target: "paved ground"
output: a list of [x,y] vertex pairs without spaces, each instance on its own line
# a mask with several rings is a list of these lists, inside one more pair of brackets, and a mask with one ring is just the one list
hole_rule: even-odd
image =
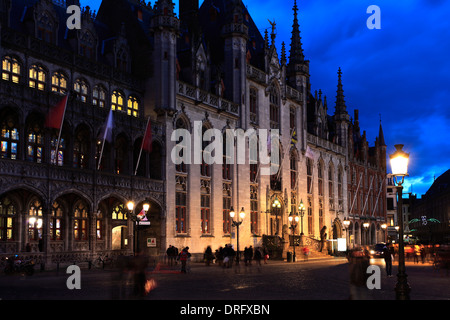
[[[186,274],[179,273],[179,266],[172,268],[148,268],[147,276],[155,281],[158,286],[142,299],[155,301],[176,300],[240,300],[348,300],[350,295],[349,268],[347,260],[340,258],[314,260],[291,263],[279,261],[270,261],[259,268],[255,265],[246,267],[242,262],[240,268],[224,269],[216,265],[190,264],[190,271]],[[133,287],[133,273],[119,274],[118,270],[93,270],[81,269],[81,290],[68,290],[66,283],[69,275],[63,270],[58,273],[48,271],[42,272],[38,271],[32,276],[9,275],[0,274],[0,299],[5,300],[119,300],[135,299],[132,293]],[[436,272],[430,264],[415,264],[407,261],[406,270],[411,290],[411,300],[450,300],[450,276],[444,271]],[[368,299],[381,300],[394,300],[397,268],[395,263],[393,269],[393,277],[386,277],[383,260],[374,259],[370,262],[381,267],[381,289],[364,290],[364,297]]]

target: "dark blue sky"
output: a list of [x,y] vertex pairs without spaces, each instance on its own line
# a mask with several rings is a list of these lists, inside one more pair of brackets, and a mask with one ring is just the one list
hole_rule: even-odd
[[[338,1],[322,0],[298,0],[300,29],[305,56],[310,62],[312,92],[320,89],[327,97],[329,113],[334,113],[338,67],[342,68],[345,99],[349,113],[353,117],[353,110],[359,109],[361,131],[365,129],[370,146],[374,145],[381,117],[388,154],[394,153],[394,144],[405,144],[404,150],[410,153],[409,175],[406,179],[404,192],[424,194],[432,184],[433,180],[450,168],[450,18],[450,2],[443,0],[342,0]],[[265,29],[270,29],[269,19],[277,24],[277,47],[280,52],[282,40],[286,43],[286,49],[289,53],[294,0],[243,0],[262,35]],[[365,23],[370,16],[366,11],[370,5],[377,5],[381,10],[381,29],[369,30]],[[80,0],[83,6],[88,5],[94,10],[98,10],[101,0]],[[176,5],[178,14],[178,1],[174,1]]]

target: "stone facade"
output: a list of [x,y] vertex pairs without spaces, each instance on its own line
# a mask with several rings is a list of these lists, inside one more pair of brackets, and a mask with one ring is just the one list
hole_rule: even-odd
[[[385,221],[386,209],[383,193],[377,186],[386,177],[385,150],[382,129],[374,147],[369,148],[366,140],[354,132],[358,122],[350,120],[343,98],[342,74],[339,69],[337,98],[334,115],[328,115],[326,96],[310,92],[309,62],[303,55],[298,18],[298,7],[294,0],[292,42],[288,58],[284,42],[279,55],[275,45],[276,33],[275,23],[262,37],[241,0],[223,1],[205,0],[200,8],[196,0],[180,0],[180,18],[175,15],[173,2],[166,0],[157,0],[154,6],[138,0],[103,2],[97,15],[88,8],[82,8],[82,30],[65,29],[65,6],[79,1],[22,1],[0,0],[2,77],[0,89],[2,132],[2,158],[0,162],[1,229],[0,249],[3,253],[35,251],[45,262],[56,261],[63,254],[83,260],[101,254],[129,254],[137,250],[154,255],[163,254],[170,244],[180,248],[187,246],[199,257],[208,245],[215,249],[226,244],[237,245],[237,230],[228,214],[233,207],[238,215],[242,207],[246,214],[239,228],[240,248],[287,242],[291,233],[288,214],[298,212],[299,203],[305,204],[305,213],[294,234],[318,240],[324,226],[330,239],[347,237],[342,222],[347,217],[357,229],[362,218],[370,219],[374,234],[369,243],[378,241],[379,225]],[[230,130],[278,129],[280,134],[280,156],[279,175],[263,175],[261,159],[237,163],[225,155],[223,159],[234,163],[208,165],[200,160],[207,149],[196,155],[192,144],[192,157],[201,162],[176,164],[171,157],[179,142],[172,137],[174,129],[185,129],[194,137],[197,123],[203,132],[214,128],[223,134]],[[69,96],[62,129],[60,149],[56,153],[58,130],[45,127],[45,117],[67,92]],[[352,207],[355,182],[349,178],[354,167],[366,177],[362,198],[370,199],[367,205]],[[131,200],[135,203],[134,214],[140,213],[144,202],[150,202],[149,218],[151,226],[139,226],[137,232],[125,204]],[[100,134],[110,109],[114,110],[113,140],[104,144]],[[148,117],[151,121],[153,145],[151,153],[140,151]],[[249,160],[249,140],[242,147],[235,141],[232,147],[234,154],[244,151]],[[356,145],[362,145],[364,150],[355,156]],[[147,246],[147,239],[155,239],[156,245]]]

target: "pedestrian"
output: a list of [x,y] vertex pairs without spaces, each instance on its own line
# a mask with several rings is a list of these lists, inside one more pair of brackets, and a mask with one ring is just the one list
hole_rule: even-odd
[[386,268],[386,272],[388,277],[392,277],[392,262],[393,258],[390,250],[385,246],[383,249],[384,260],[385,262]]
[[207,266],[209,266],[211,262],[214,258],[211,247],[209,246],[208,246],[205,251],[204,254],[204,260]]
[[191,255],[188,250],[189,250],[189,247],[185,247],[180,253],[179,255],[179,259],[181,262],[181,273],[186,273],[186,268],[187,262]]
[[217,261],[220,268],[221,267],[223,266],[224,255],[223,257],[223,247],[220,246],[219,249],[218,248],[215,252],[216,263]]
[[325,226],[324,225],[320,231],[320,250],[319,250],[321,253],[324,247],[327,236],[327,232],[326,234],[327,227]]
[[267,260],[269,259],[269,253],[266,247],[263,247],[263,253],[264,257],[263,255],[264,259],[264,264],[267,264]]
[[370,260],[366,255],[363,250],[357,249],[350,252],[348,259],[349,259],[350,285],[350,300],[364,300],[369,299],[367,284],[368,275],[366,272],[370,264],[369,262]]
[[259,272],[261,271],[261,263],[262,255],[261,250],[260,248],[256,248],[254,252],[253,260],[254,260]]
[[172,245],[169,245],[168,250],[167,248],[166,253],[168,260],[168,265],[171,266],[173,265],[174,259],[174,249]]
[[309,252],[309,248],[306,246],[304,246],[302,250],[303,250],[304,257],[304,261],[308,261]]

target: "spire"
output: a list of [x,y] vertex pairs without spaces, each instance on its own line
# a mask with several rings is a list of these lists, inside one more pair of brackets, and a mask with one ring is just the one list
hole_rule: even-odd
[[347,112],[344,98],[342,80],[341,76],[342,76],[341,68],[339,66],[338,75],[337,95],[336,98],[336,113],[345,113]]
[[298,22],[298,15],[297,10],[298,12],[297,2],[298,1],[294,0],[294,8],[293,6],[294,16],[293,27],[291,40],[291,44],[289,60],[289,64],[302,63],[304,62],[304,57],[301,40],[299,23]]
[[384,135],[382,127],[381,119],[381,115],[380,116],[379,136],[379,142],[380,146],[386,146],[385,142]]

